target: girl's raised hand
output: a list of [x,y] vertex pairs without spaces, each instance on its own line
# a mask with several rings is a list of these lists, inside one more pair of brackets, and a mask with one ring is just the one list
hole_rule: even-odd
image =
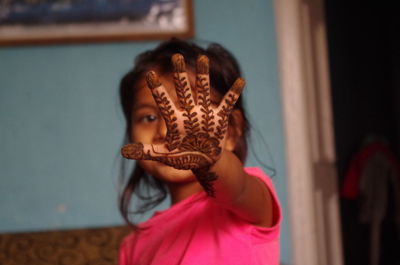
[[196,95],[190,85],[183,56],[176,53],[172,58],[174,69],[174,81],[178,102],[178,106],[174,104],[170,96],[154,71],[147,72],[146,80],[162,116],[166,123],[167,133],[163,144],[150,144],[134,143],[125,145],[122,149],[122,154],[125,158],[139,160],[151,160],[158,161],[178,169],[207,170],[219,159],[227,133],[229,116],[243,89],[245,83],[242,78],[238,78],[223,98],[218,107],[211,106],[210,93],[209,60],[204,54],[198,57],[196,69]]

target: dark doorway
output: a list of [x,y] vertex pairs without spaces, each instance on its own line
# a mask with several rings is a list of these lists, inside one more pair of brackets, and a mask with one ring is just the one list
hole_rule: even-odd
[[[399,158],[400,152],[400,30],[399,24],[400,10],[394,6],[396,1],[360,1],[326,0],[325,3],[333,106],[335,138],[339,189],[343,189],[353,159],[370,141],[378,141],[385,144],[395,157]],[[387,201],[384,219],[379,225],[379,237],[376,243],[371,242],[371,223],[360,220],[361,211],[362,195],[351,199],[341,196],[341,216],[343,236],[344,258],[346,265],[371,265],[371,253],[378,248],[378,265],[400,265],[400,220],[395,221],[400,211],[400,205],[396,200],[398,196],[395,189],[389,184],[386,195]]]

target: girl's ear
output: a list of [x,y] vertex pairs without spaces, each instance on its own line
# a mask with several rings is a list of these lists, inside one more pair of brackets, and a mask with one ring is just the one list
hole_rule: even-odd
[[243,120],[243,116],[241,111],[237,109],[234,109],[231,114],[230,116],[229,123],[229,127],[225,143],[225,149],[229,151],[234,151],[237,143],[241,136],[242,136]]

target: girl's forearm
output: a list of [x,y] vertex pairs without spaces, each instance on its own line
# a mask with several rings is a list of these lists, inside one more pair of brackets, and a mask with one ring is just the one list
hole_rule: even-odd
[[267,186],[255,177],[247,174],[244,170],[242,163],[231,151],[224,150],[219,160],[213,166],[206,170],[194,172],[199,181],[207,193],[214,198],[216,202],[230,209],[243,218],[254,224],[269,226],[272,222],[272,199]]

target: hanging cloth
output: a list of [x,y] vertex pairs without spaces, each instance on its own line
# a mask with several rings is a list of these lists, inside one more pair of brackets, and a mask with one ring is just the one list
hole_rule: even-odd
[[392,194],[394,194],[395,215],[398,233],[400,237],[400,167],[396,158],[386,145],[381,143],[374,143],[366,146],[356,155],[350,164],[341,191],[341,196],[348,199],[357,199],[360,203],[360,208],[359,217],[361,222],[370,224],[370,265],[379,265],[380,246],[381,236],[380,238],[381,225],[387,213],[389,189],[392,189]]

